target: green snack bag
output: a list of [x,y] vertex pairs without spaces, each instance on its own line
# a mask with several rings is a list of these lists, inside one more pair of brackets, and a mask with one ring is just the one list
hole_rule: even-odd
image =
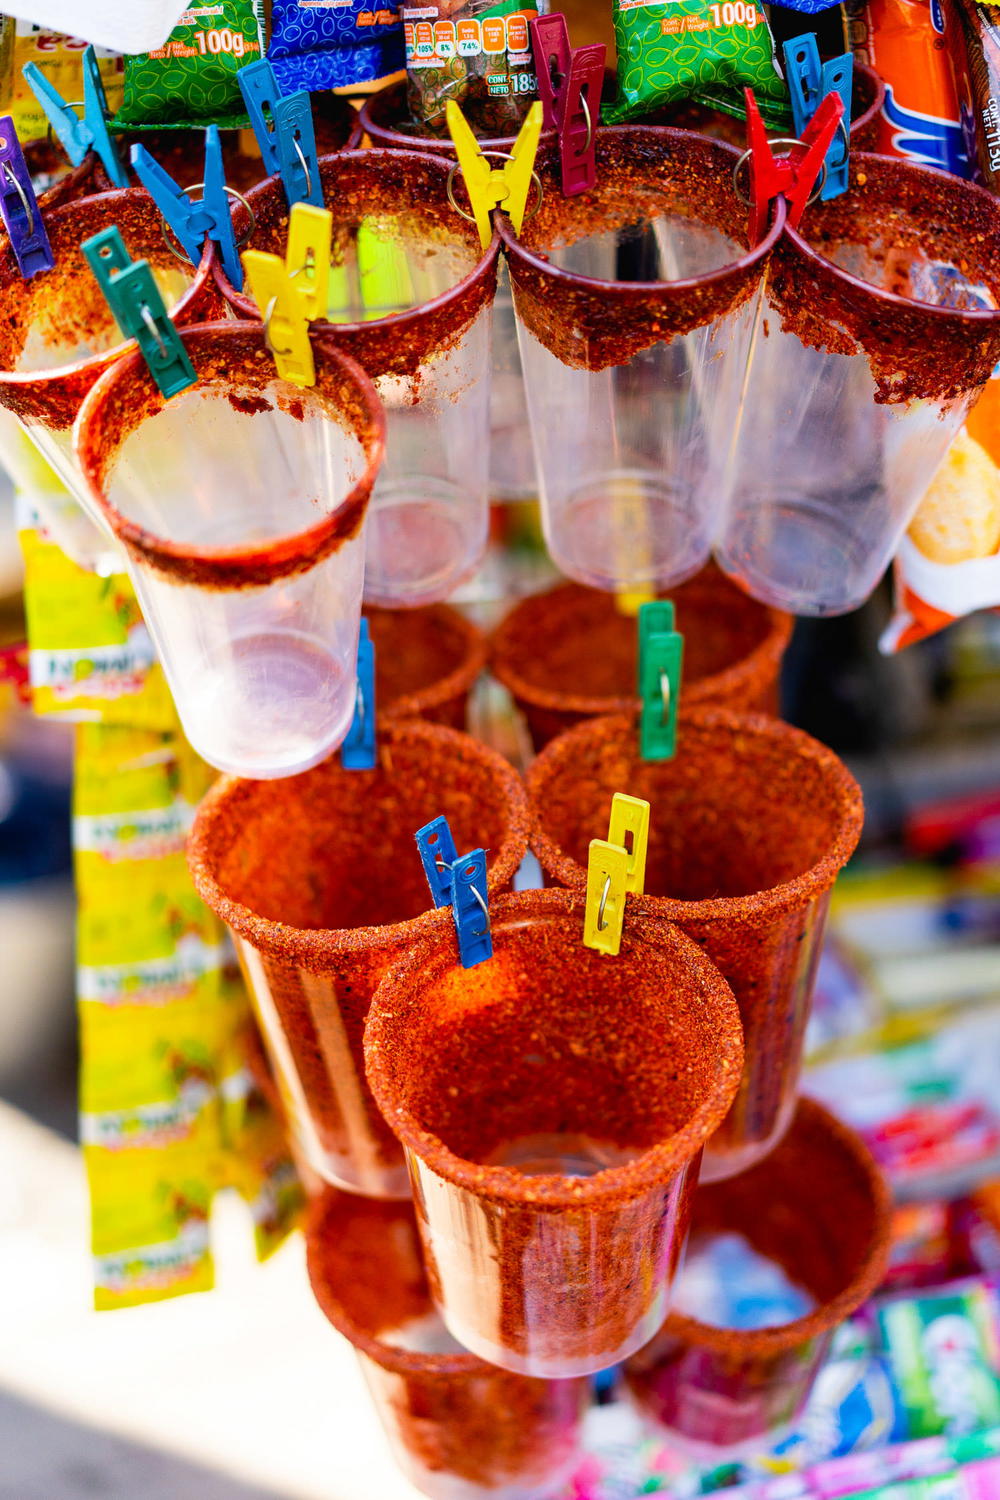
[[213,0],[212,4],[194,5],[185,10],[164,45],[154,51],[125,57],[123,104],[112,122],[113,130],[184,129],[215,123],[224,128],[237,128],[249,125],[236,75],[241,67],[260,60],[263,54],[264,26],[263,0]]
[[727,0],[718,4],[704,0],[614,0],[614,22],[618,54],[616,100],[602,108],[602,122],[614,125],[635,119],[663,106],[693,98],[738,117],[744,115],[742,89],[753,88],[764,123],[786,129],[791,123],[789,98],[764,9],[754,0]]

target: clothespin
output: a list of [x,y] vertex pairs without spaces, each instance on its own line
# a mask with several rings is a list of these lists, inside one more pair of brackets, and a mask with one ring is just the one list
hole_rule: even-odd
[[537,99],[529,110],[512,149],[511,158],[499,169],[493,169],[480,150],[480,145],[456,103],[448,99],[446,106],[446,119],[464,181],[483,249],[488,247],[492,238],[491,211],[500,206],[509,217],[516,232],[521,229],[532,179],[543,119],[543,106]]
[[447,818],[439,816],[417,831],[415,838],[436,908],[451,905],[463,967],[471,968],[492,956],[485,849],[478,849],[459,859]]
[[435,907],[447,906],[451,900],[451,879],[452,869],[458,857],[452,834],[447,819],[443,816],[439,816],[417,831],[415,836],[421,860],[430,888]]
[[616,956],[620,949],[626,894],[630,892],[641,894],[644,887],[649,828],[650,803],[621,793],[616,793],[613,798],[607,840],[592,840],[589,847],[587,888],[584,924],[584,945],[608,956]]
[[301,387],[315,385],[315,366],[307,324],[326,315],[332,241],[332,216],[329,210],[298,202],[291,209],[285,260],[272,253],[250,250],[243,254],[243,264],[252,292],[264,319],[265,333],[281,378]]
[[834,136],[843,118],[843,100],[835,93],[825,97],[788,156],[777,158],[773,156],[752,90],[744,89],[746,101],[750,183],[750,239],[757,244],[767,231],[768,205],[778,195],[784,196],[787,206],[787,224],[793,228],[797,227]]
[[560,11],[529,18],[539,95],[544,108],[543,129],[558,131],[561,169],[561,185],[564,196],[574,196],[594,186],[596,178],[595,141],[599,117],[606,53],[605,44],[592,44],[576,49],[571,49],[565,16]]
[[20,143],[11,116],[2,116],[0,120],[0,210],[21,275],[26,279],[53,268],[54,257]]
[[676,631],[674,605],[671,601],[657,600],[640,606],[638,620],[637,692],[640,699],[640,758],[652,761],[671,759],[676,754],[677,714],[680,698],[683,658],[683,636]]
[[198,377],[177,331],[168,315],[148,262],[144,260],[132,262],[117,226],[102,231],[82,243],[82,249],[124,337],[134,338],[161,393],[168,399],[196,383]]
[[650,805],[647,801],[617,792],[613,797],[611,814],[609,822],[608,843],[624,848],[628,857],[626,872],[626,891],[642,894],[644,887],[650,816]]
[[35,63],[24,64],[22,72],[74,167],[79,165],[91,149],[97,153],[110,179],[116,187],[126,188],[130,185],[128,175],[108,128],[109,108],[94,48],[89,44],[82,55],[82,65],[84,88],[83,119],[78,116],[73,105],[68,105]]
[[196,267],[200,262],[206,237],[218,245],[224,270],[232,285],[239,291],[243,285],[243,273],[226,185],[219,128],[213,124],[206,131],[204,175],[201,200],[196,202],[178,185],[141,144],[132,145],[131,163],[138,179],[153,199],[165,221],[176,235],[184,251]]
[[322,209],[323,199],[310,96],[304,89],[283,97],[270,62],[265,59],[240,69],[237,78],[267,172],[280,175],[289,207],[302,201]]
[[372,770],[377,763],[375,729],[376,719],[375,675],[375,649],[370,637],[368,619],[361,617],[357,664],[357,685],[354,716],[348,733],[341,745],[341,764],[344,769]]
[[18,699],[22,703],[30,705],[32,701],[30,682],[28,642],[21,642],[0,649],[0,684],[6,683],[12,686]]
[[849,183],[849,139],[847,125],[852,113],[853,54],[848,52],[821,64],[815,32],[808,32],[784,43],[785,74],[789,89],[795,134],[800,138],[825,96],[835,92],[843,102],[842,128],[838,129],[824,159],[826,173],[820,191],[820,200],[827,201],[847,190]]

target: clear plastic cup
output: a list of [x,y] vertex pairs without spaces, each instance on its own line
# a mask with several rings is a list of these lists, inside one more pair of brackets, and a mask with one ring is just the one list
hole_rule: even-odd
[[[365,598],[377,605],[413,607],[443,599],[477,568],[488,539],[488,489],[491,315],[499,250],[498,238],[483,253],[476,228],[457,215],[448,198],[449,165],[445,159],[409,152],[372,149],[323,158],[319,165],[325,205],[332,212],[335,255],[339,257],[330,279],[328,323],[316,323],[370,375],[387,411],[386,459],[374,493],[368,529]],[[289,211],[280,181],[272,177],[247,195],[256,217],[252,248],[285,255]],[[236,294],[217,266],[217,283],[242,318],[261,316],[249,293]]]
[[794,1113],[803,1047],[831,888],[860,837],[863,815],[860,788],[838,757],[809,736],[774,719],[711,708],[681,708],[677,758],[659,763],[640,759],[637,718],[632,715],[589,720],[552,741],[529,769],[527,780],[533,815],[532,847],[549,879],[584,890],[589,840],[606,837],[613,793],[624,791],[651,802],[645,894],[627,896],[627,911],[674,923],[701,945],[731,986],[740,1009],[745,1039],[745,1065],[733,1106],[705,1150],[702,1180],[734,1175],[764,1157],[782,1137]]
[[[132,258],[148,260],[171,317],[178,325],[204,321],[224,314],[225,303],[212,281],[212,255],[207,251],[198,268],[177,258],[164,242],[162,218],[144,189],[128,189],[79,198],[43,215],[55,258],[54,269],[25,282],[8,245],[0,251],[0,405],[17,420],[0,420],[0,460],[36,505],[54,540],[80,565],[105,574],[122,570],[122,553],[83,480],[72,442],[72,428],[83,400],[99,378],[135,344],[122,344],[120,331],[80,248],[82,241],[116,224]],[[22,431],[39,452],[40,460],[25,443]]]
[[130,575],[189,741],[208,762],[222,770],[263,778],[287,776],[316,764],[341,743],[353,719],[364,556],[364,515],[383,451],[384,419],[376,394],[364,373],[324,337],[315,336],[316,385],[304,390],[279,380],[259,322],[205,324],[181,335],[199,378],[197,384],[167,402],[160,394],[139,352],[125,357],[103,375],[83,403],[74,433],[78,458],[88,488],[126,552]]
[[387,969],[409,946],[431,931],[455,937],[451,910],[434,910],[415,843],[414,832],[440,814],[447,817],[460,852],[486,847],[490,898],[509,886],[527,848],[527,808],[522,784],[510,765],[492,750],[451,729],[418,721],[378,720],[379,764],[372,771],[344,770],[335,756],[304,775],[275,782],[224,781],[216,785],[197,812],[187,852],[198,894],[231,928],[292,1129],[311,1168],[332,1185],[375,1197],[407,1197],[409,1185],[401,1148],[380,1115],[364,1081],[362,1033],[372,995]]
[[765,1451],[789,1432],[803,1408],[826,1357],[835,1328],[874,1292],[885,1272],[888,1257],[891,1197],[887,1184],[860,1138],[819,1104],[802,1097],[787,1135],[769,1156],[748,1171],[725,1182],[700,1186],[695,1194],[688,1254],[723,1235],[740,1237],[755,1252],[778,1267],[814,1306],[795,1320],[746,1329],[711,1325],[674,1308],[652,1343],[625,1362],[625,1387],[639,1411],[693,1459],[710,1465]]
[[749,370],[747,412],[734,446],[735,484],[730,488],[716,553],[723,568],[755,597],[799,615],[836,615],[861,605],[890,561],[929,482],[1000,356],[1000,205],[992,194],[951,176],[902,161],[851,153],[851,186],[846,194],[807,209],[798,231],[787,230],[772,259],[768,293]]
[[643,1345],[661,1323],[684,1238],[701,1148],[731,1103],[742,1061],[740,1024],[732,994],[708,959],[674,927],[639,920],[627,921],[620,952],[613,960],[583,946],[584,901],[573,892],[527,891],[491,902],[492,959],[463,970],[452,934],[434,934],[410,948],[375,992],[364,1036],[367,1079],[387,1121],[406,1148],[431,1288],[447,1329],[465,1348],[505,1370],[550,1378],[582,1375],[607,1367]]
[[783,224],[783,206],[761,245],[747,249],[746,212],[730,187],[736,150],[706,137],[656,127],[628,126],[601,130],[597,137],[597,186],[584,196],[563,198],[553,152],[540,162],[541,206],[516,235],[502,215],[498,220],[508,256],[540,489],[544,535],[554,563],[579,583],[611,590],[672,586],[693,574],[707,561],[722,501],[726,462],[742,408],[742,389],[758,288]]
[[411,1204],[378,1202],[328,1191],[312,1211],[306,1232],[309,1276],[316,1299],[333,1325],[354,1347],[367,1385],[396,1460],[413,1485],[434,1500],[537,1500],[563,1490],[581,1456],[581,1425],[591,1394],[586,1379],[542,1380],[501,1370],[464,1351],[449,1335],[433,1305],[422,1260],[416,1219]]

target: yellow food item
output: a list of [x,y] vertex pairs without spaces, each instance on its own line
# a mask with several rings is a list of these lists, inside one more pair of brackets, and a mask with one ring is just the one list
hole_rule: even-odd
[[952,564],[995,555],[1000,549],[1000,470],[983,447],[963,429],[956,438],[921,503],[908,532],[915,546],[930,560],[944,564]]

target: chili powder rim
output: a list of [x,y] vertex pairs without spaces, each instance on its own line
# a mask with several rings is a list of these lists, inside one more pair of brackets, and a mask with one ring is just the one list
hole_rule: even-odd
[[[384,977],[373,998],[364,1030],[366,1080],[380,1110],[396,1137],[436,1175],[480,1199],[541,1212],[607,1210],[666,1186],[693,1162],[726,1115],[739,1088],[743,1066],[743,1032],[738,1006],[731,988],[702,949],[673,924],[632,917],[625,928],[622,945],[643,949],[660,963],[686,967],[701,981],[700,998],[703,1005],[714,1004],[717,1029],[712,1060],[704,1069],[704,1098],[668,1139],[646,1148],[625,1164],[605,1169],[586,1179],[549,1174],[527,1177],[514,1168],[479,1164],[461,1157],[418,1121],[407,1104],[398,1101],[385,1057],[393,1050],[384,1033],[403,1008],[418,1010],[420,992],[441,973],[460,964],[453,927],[407,948]],[[585,897],[567,889],[550,888],[503,895],[490,904],[492,933],[550,921],[565,931],[569,923],[582,948]]]
[[849,129],[849,137],[860,133],[872,125],[881,111],[885,96],[885,84],[874,68],[863,62],[855,55],[853,61],[853,73],[855,84],[863,76],[872,91],[872,101],[864,112],[850,120]]
[[[807,871],[764,890],[742,895],[690,900],[661,895],[628,893],[625,912],[677,923],[758,923],[811,902],[831,886],[859,843],[864,814],[861,790],[854,776],[835,753],[803,731],[774,718],[757,713],[741,713],[710,705],[685,711],[682,704],[679,717],[679,755],[684,753],[684,729],[777,741],[811,761],[820,771],[838,805],[839,825],[829,846]],[[526,779],[532,823],[530,846],[546,873],[571,890],[586,888],[587,872],[545,831],[545,807],[553,760],[561,773],[565,763],[572,767],[574,747],[589,740],[631,742],[638,758],[638,716],[610,715],[573,726],[547,743],[527,771]],[[595,828],[594,837],[603,837],[602,830]]]
[[[375,148],[397,151],[418,149],[454,159],[456,152],[450,136],[438,137],[420,134],[409,135],[378,117],[378,112],[387,106],[393,110],[394,118],[409,118],[406,102],[407,79],[398,79],[367,96],[359,111],[362,128],[372,141]],[[476,138],[481,151],[510,151],[518,138],[516,134],[508,136]],[[540,145],[556,139],[557,133],[554,129],[542,131]]]
[[[228,896],[216,877],[218,844],[228,847],[239,834],[226,836],[226,827],[238,829],[253,798],[271,795],[281,782],[253,781],[232,776],[219,777],[200,804],[187,843],[188,866],[199,895],[224,923],[258,952],[313,973],[329,972],[340,954],[391,949],[433,933],[455,932],[451,908],[430,908],[417,916],[394,923],[352,928],[300,928],[263,917],[246,904]],[[506,833],[486,876],[490,901],[513,878],[527,849],[529,819],[527,798],[521,778],[505,758],[468,734],[427,720],[379,717],[377,721],[377,747],[384,748],[409,740],[427,748],[451,753],[456,763],[472,755],[498,784]],[[337,752],[322,764],[340,771]],[[343,773],[358,782],[365,773],[354,771]],[[314,776],[319,767],[305,774]]]
[[[835,1297],[795,1320],[758,1329],[742,1330],[711,1325],[677,1311],[669,1311],[661,1331],[688,1344],[702,1346],[717,1355],[733,1357],[775,1356],[816,1338],[844,1321],[874,1292],[884,1276],[889,1260],[892,1195],[885,1177],[859,1134],[815,1099],[800,1094],[794,1118],[784,1139],[790,1140],[802,1113],[806,1120],[821,1124],[834,1143],[868,1181],[873,1205],[873,1222],[870,1247],[864,1263],[845,1288]],[[706,1185],[707,1190],[726,1187],[724,1180]],[[751,1170],[764,1170],[768,1164],[766,1156]]]
[[[480,628],[457,609],[444,602],[422,607],[424,619],[433,617],[451,629],[456,637],[461,637],[462,657],[457,666],[448,673],[423,687],[401,696],[383,710],[385,718],[419,718],[467,694],[486,666],[488,655],[488,637]],[[362,613],[367,616],[373,608],[384,614],[420,614],[421,610],[413,611],[363,606]]]
[[[510,647],[509,639],[518,629],[526,627],[532,613],[546,602],[583,586],[565,580],[550,588],[524,597],[503,617],[489,638],[489,669],[516,700],[544,710],[595,717],[639,712],[640,700],[637,695],[613,697],[558,692],[526,677],[504,654]],[[685,692],[688,702],[715,702],[725,696],[736,695],[753,686],[761,673],[773,665],[777,669],[790,640],[794,624],[794,616],[772,606],[759,604],[769,623],[768,633],[745,657],[718,672],[685,685]]]
[[[74,430],[74,447],[88,491],[120,541],[147,564],[197,586],[235,589],[244,584],[269,583],[320,562],[335,546],[344,516],[357,509],[362,515],[384,455],[386,414],[369,378],[355,361],[317,334],[311,340],[339,373],[354,385],[366,416],[366,432],[356,434],[365,450],[366,469],[337,506],[310,527],[296,533],[238,547],[205,549],[159,537],[122,514],[105,495],[104,487],[111,465],[110,455],[102,454],[101,435],[91,424],[103,403],[114,398],[114,386],[125,381],[144,383],[153,404],[148,416],[158,415],[168,402],[160,394],[139,349],[120,360],[97,381],[82,404]],[[202,342],[213,342],[224,336],[254,337],[268,358],[262,324],[227,321],[191,326],[177,331],[189,353]],[[197,381],[201,388],[226,387],[227,373],[211,369]],[[272,365],[274,381],[281,381]]]

